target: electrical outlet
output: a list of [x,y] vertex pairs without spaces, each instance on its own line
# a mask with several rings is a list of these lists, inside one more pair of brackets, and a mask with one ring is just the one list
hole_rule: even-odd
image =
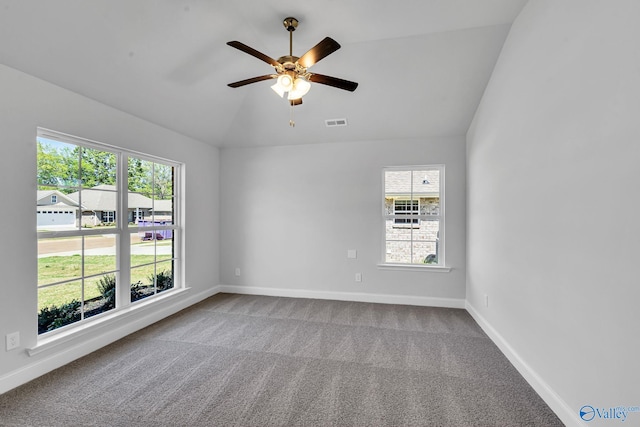
[[235,271],[235,276],[239,277],[241,275],[241,271],[240,268],[236,268]]
[[7,334],[6,337],[6,350],[9,351],[19,347],[20,345],[20,336],[19,332],[12,332],[14,333]]
[[356,273],[355,276],[355,281],[358,282],[362,282],[362,274],[360,273]]
[[357,257],[357,250],[353,249],[349,249],[347,252],[347,258],[352,259],[356,259]]

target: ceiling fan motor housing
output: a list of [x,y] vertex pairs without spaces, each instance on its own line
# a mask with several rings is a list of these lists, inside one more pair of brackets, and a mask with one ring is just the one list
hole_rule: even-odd
[[298,25],[298,21],[296,18],[292,17],[288,17],[283,20],[283,24],[287,31],[295,31]]

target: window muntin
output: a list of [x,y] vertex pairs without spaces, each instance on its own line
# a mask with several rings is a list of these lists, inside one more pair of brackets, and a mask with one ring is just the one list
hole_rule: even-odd
[[[138,204],[147,207],[142,211],[129,201],[124,201],[120,194],[127,192],[127,183],[141,178],[136,173],[118,165],[129,164],[129,159],[142,157],[124,150],[44,130],[39,128],[37,143],[38,200],[55,190],[58,194],[56,206],[38,206],[36,210],[38,217],[38,317],[40,334],[50,331],[129,304],[132,299],[119,297],[116,304],[116,294],[132,294],[135,282],[131,281],[132,259],[128,254],[138,250],[138,245],[147,243],[138,238],[138,227],[127,227],[127,217],[136,222],[153,207],[153,200],[160,192],[152,190],[148,195],[138,195]],[[170,190],[170,202],[162,205],[171,211],[165,216],[172,220],[155,227],[153,231],[171,238],[161,242],[154,240],[150,244],[162,243],[170,248],[151,249],[153,259],[146,262],[147,281],[151,282],[152,292],[146,292],[145,297],[174,287],[175,267],[179,258],[174,243],[180,231],[175,221],[175,183],[180,165],[148,157],[145,161],[152,165],[152,170],[162,171],[164,178],[168,169],[170,182],[161,182],[164,196]],[[66,213],[65,221],[49,219],[56,213]],[[150,183],[154,184],[154,175],[152,171]],[[59,204],[69,204],[68,208]]]
[[400,168],[386,168],[383,172],[384,191],[383,198],[383,210],[384,228],[383,263],[388,264],[427,265],[444,265],[444,250],[442,205],[443,197],[444,167],[437,165]]

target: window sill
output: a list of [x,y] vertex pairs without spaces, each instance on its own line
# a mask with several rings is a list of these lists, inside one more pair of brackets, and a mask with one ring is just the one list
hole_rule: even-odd
[[401,264],[385,263],[381,263],[376,266],[381,269],[393,270],[418,271],[424,271],[437,272],[448,273],[453,269],[451,267],[434,265],[410,264]]
[[87,321],[86,323],[58,332],[52,331],[51,335],[48,333],[38,339],[36,346],[27,349],[27,354],[31,357],[51,349],[65,344],[70,341],[86,335],[95,335],[95,330],[111,325],[120,320],[138,313],[146,307],[164,301],[176,298],[188,291],[191,288],[181,288],[170,291],[166,291],[149,300],[144,300],[133,304],[125,308],[113,310],[93,320]]

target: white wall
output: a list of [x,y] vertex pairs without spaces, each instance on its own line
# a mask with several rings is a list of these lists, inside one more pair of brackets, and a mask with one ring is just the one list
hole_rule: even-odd
[[[2,149],[0,160],[5,208],[1,210],[2,242],[0,293],[0,392],[36,375],[68,361],[123,335],[127,328],[138,327],[152,320],[151,310],[141,310],[135,315],[111,325],[108,332],[94,334],[91,339],[71,340],[63,347],[29,357],[25,349],[36,345],[37,333],[36,259],[37,255],[36,234],[36,127],[42,127],[186,163],[186,216],[187,226],[185,236],[186,282],[191,289],[179,297],[159,305],[165,315],[210,293],[219,282],[219,241],[218,191],[219,153],[217,149],[129,115],[7,67],[0,65],[0,145]],[[6,333],[20,331],[21,348],[5,353],[4,338]]]
[[[359,142],[254,148],[221,149],[221,214],[222,222],[221,259],[221,283],[234,291],[330,298],[422,304],[463,305],[465,293],[465,137],[433,139]],[[390,165],[446,164],[446,263],[453,268],[451,272],[393,271],[380,269],[382,238],[382,168]],[[357,249],[357,259],[347,259],[347,249]],[[356,283],[354,275],[362,272],[362,283]],[[236,277],[233,270],[240,267],[241,275]]]
[[[467,300],[477,317],[505,343],[528,369],[541,392],[568,424],[579,421],[578,411],[585,404],[605,408],[620,405],[640,405],[640,309],[640,289],[636,265],[640,256],[640,195],[640,55],[638,51],[640,2],[616,0],[531,0],[514,23],[468,135],[468,259]],[[626,424],[640,425],[640,414],[630,414]],[[484,294],[489,294],[489,308],[484,305]]]

